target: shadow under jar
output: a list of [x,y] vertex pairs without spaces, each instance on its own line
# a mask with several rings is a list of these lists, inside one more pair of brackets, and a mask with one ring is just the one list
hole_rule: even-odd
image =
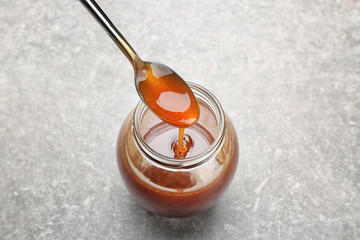
[[189,82],[190,87],[197,98],[200,108],[200,116],[196,124],[185,129],[184,141],[191,147],[185,158],[181,159],[174,158],[174,146],[178,141],[178,128],[164,122],[155,115],[141,101],[129,115],[122,125],[118,138],[117,149],[117,159],[121,175],[127,188],[137,202],[150,212],[167,217],[184,217],[197,214],[211,207],[225,191],[230,183],[236,170],[238,159],[238,143],[236,133],[230,120],[224,112],[219,102],[209,91],[198,85]]

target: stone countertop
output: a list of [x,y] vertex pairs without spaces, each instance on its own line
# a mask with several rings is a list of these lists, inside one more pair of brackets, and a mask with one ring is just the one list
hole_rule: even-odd
[[231,186],[215,207],[197,216],[181,219],[164,218],[148,213],[135,203],[124,186],[117,168],[115,149],[118,132],[125,118],[139,100],[134,88],[132,66],[77,0],[49,1],[2,0],[0,8],[0,188],[0,239],[303,239],[360,239],[360,1],[284,1],[214,0],[160,1],[130,0],[121,1],[99,0],[100,4],[139,54],[145,59],[164,63],[177,71],[184,79],[203,85],[216,95],[235,125],[239,138],[240,157],[236,175]]

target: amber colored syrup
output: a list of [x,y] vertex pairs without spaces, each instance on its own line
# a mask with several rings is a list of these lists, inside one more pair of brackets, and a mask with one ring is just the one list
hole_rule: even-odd
[[139,74],[138,75],[137,83],[139,92],[145,102],[152,111],[164,121],[179,128],[184,127],[188,127],[192,125],[197,121],[200,112],[197,100],[190,88],[182,78],[175,72],[161,64],[153,63],[146,63],[142,71],[143,75]]
[[181,152],[182,153],[187,151],[188,149],[188,147],[183,145],[183,141],[184,131],[186,129],[182,128],[179,128],[179,135],[178,148],[179,152]]
[[185,128],[179,128],[179,135],[178,140],[176,145],[175,143],[173,148],[174,154],[174,158],[185,158],[188,152],[193,145],[193,141],[191,137],[192,136],[187,135],[188,139],[184,139],[184,134]]
[[188,157],[192,157],[196,155],[200,154],[206,151],[214,141],[213,137],[204,127],[197,123],[191,127],[185,129],[185,134],[183,131],[181,140],[178,139],[179,133],[177,128],[168,124],[164,122],[162,122],[149,129],[143,138],[148,145],[156,152],[168,157],[183,158]]
[[[129,190],[141,205],[153,212],[163,216],[176,217],[189,216],[207,209],[212,206],[228,186],[235,172],[238,154],[237,144],[233,127],[230,127],[227,133],[228,140],[224,142],[224,146],[229,146],[228,152],[221,150],[214,160],[203,166],[186,171],[174,171],[155,165],[149,164],[144,160],[131,140],[127,141],[126,137],[132,136],[129,129],[130,119],[127,124],[123,125],[118,144],[118,160],[120,170]],[[148,146],[158,153],[168,157],[185,158],[196,156],[207,151],[214,141],[214,136],[204,127],[197,122],[200,114],[199,104],[190,88],[176,73],[160,64],[148,63],[137,77],[138,90],[145,103],[163,121],[147,130],[143,138]]]
[[178,74],[169,68],[161,64],[155,63],[145,63],[143,68],[138,75],[138,86],[139,92],[145,102],[152,111],[164,121],[174,126],[179,127],[179,134],[178,153],[175,152],[175,158],[184,158],[189,149],[187,143],[183,143],[184,128],[187,128],[195,124],[199,116],[200,111],[197,100],[190,88]]

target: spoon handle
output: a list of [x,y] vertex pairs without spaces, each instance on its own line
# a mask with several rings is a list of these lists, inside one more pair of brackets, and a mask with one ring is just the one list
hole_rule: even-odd
[[111,21],[100,7],[96,2],[95,0],[79,0],[88,11],[92,15],[108,34],[115,43],[127,58],[135,69],[136,62],[137,63],[141,63],[142,61],[131,46]]

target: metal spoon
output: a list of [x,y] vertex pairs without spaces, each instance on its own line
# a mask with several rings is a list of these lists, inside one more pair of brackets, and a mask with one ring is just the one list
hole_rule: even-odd
[[141,59],[100,7],[94,0],[79,0],[103,28],[131,63],[134,69],[135,83],[138,94],[145,104],[161,119],[175,126],[182,128],[191,126],[196,122],[199,116],[199,105],[193,93],[187,84],[178,74],[168,67],[162,64],[149,62],[141,60]]

